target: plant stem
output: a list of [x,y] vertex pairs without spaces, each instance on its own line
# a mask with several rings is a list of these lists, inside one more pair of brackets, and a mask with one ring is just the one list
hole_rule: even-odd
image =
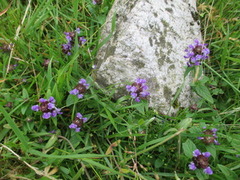
[[200,68],[198,65],[195,70],[196,70],[195,73],[194,80],[193,78],[193,83],[195,83],[198,79],[199,72]]

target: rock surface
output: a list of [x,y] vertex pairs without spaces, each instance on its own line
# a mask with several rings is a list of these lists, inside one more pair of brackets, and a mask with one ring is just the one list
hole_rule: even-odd
[[183,83],[184,79],[183,75],[185,71],[187,60],[182,57],[185,55],[184,49],[196,39],[201,40],[201,36],[199,23],[197,19],[196,4],[196,0],[115,0],[114,4],[107,18],[106,23],[102,30],[102,40],[110,38],[99,50],[97,55],[96,70],[95,78],[98,84],[104,87],[114,84],[119,84],[123,86],[126,82],[130,83],[134,81],[138,78],[142,78],[146,79],[151,94],[150,99],[150,106],[159,112],[165,114],[172,114],[176,112],[179,107],[186,107],[190,106],[192,95],[189,84],[192,78],[187,77],[181,93],[174,103],[172,101],[178,89]]

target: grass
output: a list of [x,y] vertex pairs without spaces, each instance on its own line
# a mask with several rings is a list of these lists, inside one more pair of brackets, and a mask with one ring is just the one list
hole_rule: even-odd
[[[2,0],[0,6],[1,23],[0,34],[0,47],[12,43],[12,50],[6,52],[2,50],[0,54],[1,59],[0,66],[0,148],[0,179],[92,179],[183,179],[199,179],[236,180],[240,175],[240,134],[240,116],[239,95],[240,80],[239,65],[240,61],[239,46],[240,29],[239,16],[239,3],[234,0],[198,0],[198,7],[204,39],[209,45],[211,56],[203,65],[200,70],[204,70],[204,78],[197,80],[193,87],[202,97],[195,108],[189,109],[183,109],[174,117],[159,114],[148,107],[147,101],[136,103],[129,100],[129,96],[124,96],[117,100],[113,100],[114,88],[110,87],[106,90],[100,88],[95,84],[92,76],[94,61],[100,44],[100,29],[103,25],[107,14],[114,0],[105,1],[100,5],[93,5],[90,0],[78,0],[74,1],[58,0],[51,0],[13,1],[10,6],[8,0]],[[63,114],[46,120],[41,117],[41,113],[32,111],[31,107],[38,103],[38,98],[49,98],[52,95],[56,100],[56,106],[62,109]],[[212,155],[209,160],[210,166],[215,173],[207,176],[201,169],[194,171],[189,170],[188,165],[192,160],[192,152],[197,148],[204,152],[209,151]],[[80,49],[75,46],[72,55],[68,56],[62,53],[61,45],[66,43],[64,32],[74,31],[77,27],[81,29],[80,36],[84,36],[88,40]],[[220,145],[206,145],[196,138],[201,135],[204,126],[218,129],[218,139]],[[73,89],[80,78],[85,78],[91,86],[82,99],[78,99],[68,93]],[[88,118],[81,131],[77,133],[68,127],[74,119],[77,112]],[[45,67],[42,62],[47,59],[51,60],[49,65]],[[204,94],[200,92],[199,88],[204,89]]]

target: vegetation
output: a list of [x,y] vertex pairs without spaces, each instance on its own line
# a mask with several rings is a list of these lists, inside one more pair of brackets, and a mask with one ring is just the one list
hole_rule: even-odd
[[[115,90],[112,86],[102,90],[97,86],[92,75],[94,62],[97,51],[101,45],[100,38],[100,29],[103,25],[107,14],[114,0],[109,0],[93,4],[91,0],[45,0],[13,1],[1,0],[0,7],[0,18],[1,22],[0,35],[0,140],[0,179],[69,179],[73,180],[82,179],[145,179],[149,180],[156,179],[195,179],[236,180],[240,175],[240,105],[239,101],[240,91],[240,50],[239,46],[240,28],[240,3],[236,0],[198,0],[199,15],[202,25],[203,36],[211,52],[209,59],[205,60],[200,66],[186,67],[186,72],[196,77],[191,85],[194,91],[202,97],[198,103],[190,108],[182,109],[173,117],[160,114],[149,108],[147,100],[136,102],[128,95],[122,97],[117,100],[112,99]],[[67,41],[66,36],[71,36],[75,40]],[[67,47],[62,45],[70,42],[71,48]],[[209,166],[213,172],[208,169],[207,173],[203,171]],[[67,35],[63,32],[74,33]],[[84,81],[79,79],[85,79],[89,86]],[[79,92],[73,91],[75,87]],[[80,27],[80,32],[75,30]],[[210,152],[211,156],[205,153]],[[132,93],[136,92],[129,89]]]

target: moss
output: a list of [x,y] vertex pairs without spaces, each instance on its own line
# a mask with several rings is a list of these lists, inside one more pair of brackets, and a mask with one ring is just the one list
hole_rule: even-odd
[[153,42],[151,37],[149,37],[149,41],[151,48],[153,46]]
[[167,47],[170,49],[172,49],[173,45],[172,47],[172,43],[168,42],[167,43]]
[[149,87],[152,89],[159,90],[160,86],[159,85],[156,77],[152,77],[149,79],[146,80],[149,82]]
[[166,43],[165,36],[160,36],[159,40],[161,45],[161,47],[165,47],[166,45]]
[[104,59],[108,59],[106,58],[109,57],[113,55],[114,55],[116,48],[115,46],[111,46],[107,48]]
[[164,60],[166,56],[162,55],[164,56],[160,56],[162,57],[158,59],[158,65],[160,69],[163,65],[164,63]]
[[143,62],[136,60],[135,60],[131,63],[139,69],[144,68],[145,64]]
[[164,27],[168,28],[169,27],[169,23],[166,21],[162,19],[161,20],[161,21],[164,26]]
[[172,97],[172,93],[171,89],[166,86],[165,85],[163,90],[164,90],[163,94],[164,92],[164,96],[166,100],[166,101],[170,102]]
[[166,8],[164,9],[170,13],[174,12],[173,11],[173,9],[171,8]]
[[170,71],[171,70],[175,69],[175,65],[173,64],[169,66]]
[[130,11],[135,7],[136,3],[138,0],[130,0],[132,1],[127,1],[126,4],[127,8],[125,8],[130,10]]

